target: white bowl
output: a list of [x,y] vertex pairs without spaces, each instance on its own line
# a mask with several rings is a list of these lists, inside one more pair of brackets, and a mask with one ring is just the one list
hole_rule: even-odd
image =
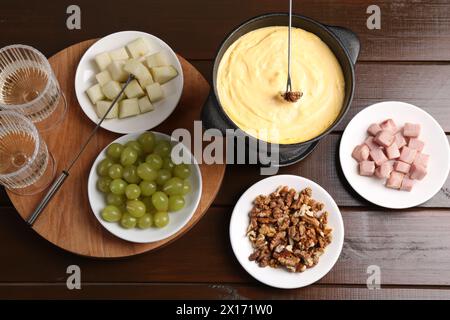
[[[158,241],[169,237],[176,233],[184,227],[192,217],[199,204],[202,192],[202,179],[200,169],[196,160],[187,148],[181,144],[185,152],[184,155],[190,155],[191,159],[191,176],[188,178],[192,188],[191,193],[185,195],[185,207],[179,211],[170,214],[170,222],[165,228],[151,228],[142,230],[137,228],[133,229],[124,229],[117,222],[113,223],[104,221],[101,216],[101,211],[106,205],[104,194],[97,189],[96,184],[98,177],[96,168],[100,161],[106,157],[106,153],[107,145],[100,153],[92,165],[88,181],[88,195],[91,208],[93,213],[102,226],[117,237],[131,242],[140,243],[148,243]],[[131,140],[136,140],[141,133],[133,133],[121,137],[110,143],[117,142],[123,144]],[[162,139],[171,140],[173,146],[179,142],[170,139],[171,137],[162,133],[154,132],[157,139]]]
[[[277,175],[261,180],[249,188],[239,199],[233,211],[230,223],[230,239],[232,248],[237,259],[244,269],[257,280],[267,285],[278,288],[289,289],[303,287],[311,284],[319,280],[329,272],[337,261],[343,247],[344,235],[344,227],[342,217],[339,209],[332,197],[318,184],[308,179],[299,176],[291,175]],[[332,234],[332,241],[326,248],[317,265],[301,273],[292,273],[283,268],[259,267],[255,261],[249,261],[248,257],[253,251],[250,241],[246,235],[247,228],[249,224],[249,213],[253,207],[252,202],[259,194],[267,195],[273,192],[280,186],[290,186],[298,191],[307,187],[311,187],[313,198],[325,204],[325,208],[329,213],[328,222],[328,226],[333,229]]]
[[123,31],[111,34],[97,41],[85,52],[78,65],[75,77],[75,88],[77,99],[82,109],[89,119],[95,123],[98,123],[99,119],[95,111],[94,106],[89,99],[85,91],[90,87],[96,83],[95,75],[100,72],[95,62],[94,58],[97,54],[122,47],[136,38],[141,37],[147,39],[151,47],[150,54],[161,51],[166,53],[170,62],[178,72],[178,76],[170,81],[162,85],[165,98],[153,104],[156,110],[132,117],[121,119],[107,119],[102,123],[101,127],[110,131],[118,133],[130,133],[139,132],[151,129],[163,122],[175,109],[180,99],[183,88],[183,71],[179,60],[173,50],[162,40],[148,33],[136,31]]
[[[339,152],[341,167],[346,178],[354,190],[367,200],[377,205],[388,208],[397,209],[414,207],[425,202],[434,196],[444,185],[450,170],[450,148],[446,135],[436,120],[425,111],[413,105],[402,102],[391,101],[374,104],[359,112],[348,124],[342,136]],[[385,181],[374,177],[366,177],[358,175],[357,162],[350,156],[355,146],[362,143],[367,137],[366,131],[370,124],[383,121],[391,117],[398,126],[403,126],[405,122],[417,123],[421,124],[421,132],[419,138],[425,142],[425,146],[423,152],[430,155],[427,174],[424,179],[416,182],[411,192],[402,191],[386,188],[383,183]]]

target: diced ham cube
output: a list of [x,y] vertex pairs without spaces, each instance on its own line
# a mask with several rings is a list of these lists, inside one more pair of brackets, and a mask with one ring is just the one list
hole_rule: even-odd
[[423,150],[425,143],[417,138],[410,138],[408,144],[408,146],[409,148],[418,150],[419,152]]
[[380,147],[379,145],[374,142],[374,137],[371,136],[367,138],[364,142],[364,144],[368,146],[369,150],[379,149]]
[[390,174],[393,170],[393,167],[391,163],[387,161],[380,166],[376,168],[375,173],[375,174],[378,178],[383,179],[388,178]]
[[400,161],[396,161],[394,164],[394,170],[398,172],[404,173],[405,174],[409,173],[411,166],[410,164]]
[[388,119],[384,121],[380,124],[381,129],[391,131],[394,135],[398,130],[398,129],[395,123],[392,119]]
[[427,154],[421,153],[417,153],[414,161],[413,164],[420,165],[427,167],[429,159],[429,155]]
[[403,177],[404,179],[404,174],[399,172],[393,171],[392,171],[389,177],[386,182],[386,187],[396,189],[400,189],[402,183]]
[[394,136],[394,141],[399,149],[406,145],[407,144],[406,140],[401,132],[397,132]]
[[357,146],[356,146],[352,153],[352,157],[359,162],[367,160],[369,156],[369,153],[370,151],[368,146],[364,144],[361,145]]
[[379,166],[388,160],[382,149],[378,148],[380,149],[375,149],[370,151],[370,156],[377,166]]
[[376,136],[378,132],[379,132],[383,129],[376,123],[372,123],[374,124],[371,124],[367,130],[368,134],[372,136]]
[[417,153],[417,150],[409,148],[410,147],[404,146],[401,151],[400,157],[399,160],[405,162],[409,164],[413,163]]
[[359,164],[359,174],[363,176],[371,176],[374,174],[375,170],[375,163],[372,161],[361,161]]
[[393,144],[386,148],[386,154],[388,159],[392,160],[393,159],[398,159],[396,158],[400,157],[400,152],[398,147],[395,142]]
[[375,136],[374,141],[376,143],[381,146],[386,147],[390,146],[393,142],[394,140],[394,136],[392,132],[388,130],[382,130]]
[[414,180],[411,179],[405,176],[402,181],[402,183],[400,189],[401,190],[410,192],[412,189],[414,185]]
[[418,137],[420,133],[421,128],[419,124],[407,123],[405,123],[403,130],[403,135],[406,137]]
[[410,174],[410,178],[412,179],[421,180],[426,176],[427,172],[426,167],[419,165],[413,164],[411,167]]

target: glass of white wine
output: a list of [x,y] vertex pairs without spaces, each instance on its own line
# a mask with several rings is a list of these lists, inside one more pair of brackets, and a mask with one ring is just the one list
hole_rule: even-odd
[[28,118],[21,114],[13,111],[0,111],[0,184],[4,186],[11,192],[21,195],[31,195],[42,191],[52,182],[55,176],[56,166],[55,161],[49,152],[46,144],[40,136],[36,127]]
[[67,103],[47,58],[40,52],[32,47],[24,45],[11,45],[0,49],[0,110],[12,110],[21,113],[34,122],[41,133],[49,130],[61,123],[65,116],[67,108]]

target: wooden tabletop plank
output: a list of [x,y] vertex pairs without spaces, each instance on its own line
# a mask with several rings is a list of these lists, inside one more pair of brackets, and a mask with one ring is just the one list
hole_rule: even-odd
[[[332,196],[339,206],[374,206],[358,195],[348,183],[343,174],[339,164],[338,154],[340,137],[340,134],[330,134],[320,141],[316,149],[304,160],[296,164],[286,167],[279,168],[278,174],[290,174],[302,176],[312,180],[324,187]],[[215,205],[234,205],[242,193],[253,184],[265,177],[260,175],[260,168],[256,165],[228,165],[226,174],[220,191],[214,202]],[[450,208],[450,175],[440,191],[431,199],[419,207],[435,207]]]
[[[173,299],[177,300],[194,299],[216,299],[239,300],[255,299],[262,300],[290,299],[301,300],[338,300],[342,299],[351,300],[383,299],[434,300],[450,300],[450,290],[442,288],[413,288],[409,287],[383,288],[376,290],[372,290],[362,287],[352,287],[328,285],[314,285],[304,288],[289,290],[274,289],[258,284],[253,285],[233,284],[204,284],[156,283],[120,283],[100,284],[82,283],[82,290],[68,290],[65,283],[28,283],[8,284],[0,283],[0,299],[127,299]],[[180,306],[184,303],[180,302]]]
[[[41,238],[26,226],[24,222],[10,209],[0,211],[0,260],[2,264],[0,283],[15,283],[64,282],[66,278],[66,268],[73,263],[81,267],[82,281],[94,283],[129,282],[160,282],[257,283],[238,263],[229,245],[228,228],[232,207],[210,209],[201,221],[180,240],[159,250],[127,259],[111,260],[97,260],[80,257],[58,249]],[[373,211],[356,211],[344,209],[345,241],[341,256],[332,271],[318,283],[325,284],[366,284],[368,266],[375,265],[380,267],[382,285],[423,285],[446,286],[450,285],[450,235],[448,231],[450,224],[450,217],[446,210],[405,210],[394,212],[385,210]],[[40,268],[34,268],[35,262],[39,260]]]
[[[103,36],[119,30],[140,30],[152,33],[168,42],[178,52],[186,58],[195,59],[212,59],[223,38],[243,21],[260,14],[287,11],[287,5],[284,1],[262,0],[215,0],[213,5],[204,1],[149,1],[141,0],[116,2],[112,5],[105,5],[106,2],[82,0],[77,2],[81,9],[82,15],[81,30],[70,31],[66,27],[66,8],[74,2],[65,0],[44,4],[39,1],[16,0],[3,3],[0,23],[2,31],[0,46],[19,42],[36,46],[46,54],[53,54],[70,45],[84,40]],[[433,0],[435,1],[382,0],[375,2],[381,8],[381,30],[371,30],[367,29],[367,7],[373,3],[363,0],[348,0],[337,3],[332,0],[307,0],[294,2],[294,12],[308,16],[326,24],[347,27],[357,33],[361,41],[361,60],[414,60],[450,61],[450,5],[447,1]]]

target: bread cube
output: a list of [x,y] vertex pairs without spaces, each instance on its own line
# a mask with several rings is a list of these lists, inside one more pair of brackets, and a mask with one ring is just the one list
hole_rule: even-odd
[[110,65],[108,66],[108,70],[110,74],[112,79],[115,81],[121,82],[125,82],[128,78],[129,73],[125,71],[123,67],[124,67],[125,61],[119,60],[115,61],[112,61]]
[[101,87],[102,91],[107,98],[113,101],[120,92],[122,88],[119,82],[112,80],[108,82],[103,86]]
[[110,57],[108,52],[104,52],[95,56],[95,60],[98,66],[101,71],[105,70],[112,61],[111,57]]
[[125,63],[124,68],[125,71],[134,75],[135,77],[143,82],[147,79],[152,77],[148,70],[142,63],[135,59],[130,59]]
[[100,85],[99,84],[95,84],[95,85],[87,89],[86,92],[88,96],[93,104],[96,104],[96,102],[105,98],[105,96],[101,89]]
[[127,44],[126,46],[132,58],[138,58],[142,56],[145,56],[149,51],[149,46],[147,42],[144,38],[140,37]]
[[[105,115],[111,105],[112,101],[106,100],[101,100],[96,102],[96,112],[98,117],[101,118]],[[106,119],[118,118],[118,103],[115,103],[114,105],[106,117]]]
[[106,70],[103,71],[95,75],[97,81],[100,86],[102,86],[108,82],[112,80],[110,73]]
[[152,103],[156,102],[164,98],[164,94],[160,85],[158,82],[156,82],[152,84],[147,86],[146,88],[147,94],[149,98]]
[[150,70],[154,80],[155,81],[161,84],[163,84],[169,81],[177,76],[178,74],[177,70],[172,66],[162,66],[160,67],[154,67],[150,68]]
[[137,98],[133,98],[129,99],[125,99],[120,102],[119,109],[119,118],[124,118],[137,115],[140,114],[140,111]]
[[144,96],[145,94],[143,90],[139,84],[137,80],[132,80],[125,89],[124,91],[126,96],[129,98],[133,98],[140,97]]
[[148,97],[149,96],[145,96],[141,98],[138,101],[139,108],[141,113],[149,112],[154,110],[154,108]]
[[125,60],[129,59],[129,56],[125,48],[123,47],[120,48],[109,52],[109,54],[110,56],[113,61],[120,60]]
[[146,57],[147,66],[150,68],[155,67],[166,66],[170,65],[169,59],[168,58],[165,54],[161,52],[157,52],[157,53],[150,55]]

